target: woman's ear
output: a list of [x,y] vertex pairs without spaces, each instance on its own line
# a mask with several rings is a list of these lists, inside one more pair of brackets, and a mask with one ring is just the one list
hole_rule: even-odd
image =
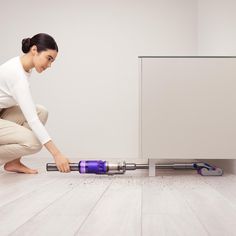
[[34,56],[38,54],[37,47],[36,45],[33,45],[30,50],[30,51],[32,54]]

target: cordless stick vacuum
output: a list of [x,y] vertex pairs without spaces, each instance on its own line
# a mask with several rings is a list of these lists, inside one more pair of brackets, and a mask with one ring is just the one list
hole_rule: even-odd
[[[93,174],[104,175],[104,174],[108,175],[123,174],[127,171],[135,170],[140,169],[147,169],[151,168],[149,164],[140,164],[121,162],[115,163],[111,163],[106,161],[100,160],[84,160],[77,163],[70,163],[70,171],[78,171],[82,174]],[[196,170],[199,175],[206,176],[220,176],[223,174],[223,170],[219,168],[214,167],[206,163],[200,163],[174,164],[155,164],[155,169],[164,169],[185,170],[187,169],[192,170]],[[55,163],[47,163],[46,167],[47,171],[59,171]]]

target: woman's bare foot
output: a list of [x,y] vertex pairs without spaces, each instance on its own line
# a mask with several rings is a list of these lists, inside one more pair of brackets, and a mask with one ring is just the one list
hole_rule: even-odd
[[20,158],[16,159],[12,161],[8,162],[4,165],[4,169],[7,171],[20,173],[31,174],[36,174],[39,172],[35,169],[31,169],[26,166],[20,162]]

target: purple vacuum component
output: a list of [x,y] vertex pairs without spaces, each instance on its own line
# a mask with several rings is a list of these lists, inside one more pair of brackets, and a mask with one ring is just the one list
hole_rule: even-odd
[[89,160],[85,161],[80,161],[79,164],[79,172],[82,174],[87,173],[102,174],[106,174],[107,172],[107,163],[106,161],[98,160]]

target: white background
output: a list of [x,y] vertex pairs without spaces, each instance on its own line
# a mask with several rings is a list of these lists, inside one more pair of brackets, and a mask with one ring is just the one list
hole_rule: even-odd
[[[57,41],[59,48],[58,58],[49,70],[41,74],[33,73],[30,82],[35,103],[43,104],[49,111],[49,119],[46,126],[51,136],[63,153],[72,158],[138,158],[138,133],[139,97],[138,56],[145,55],[236,55],[236,2],[232,0],[113,0],[60,0],[42,1],[28,0],[15,1],[1,1],[0,8],[1,35],[0,54],[0,64],[10,58],[21,54],[21,40],[25,37],[31,37],[38,32],[45,32],[52,35]],[[38,155],[50,156],[45,149]]]

